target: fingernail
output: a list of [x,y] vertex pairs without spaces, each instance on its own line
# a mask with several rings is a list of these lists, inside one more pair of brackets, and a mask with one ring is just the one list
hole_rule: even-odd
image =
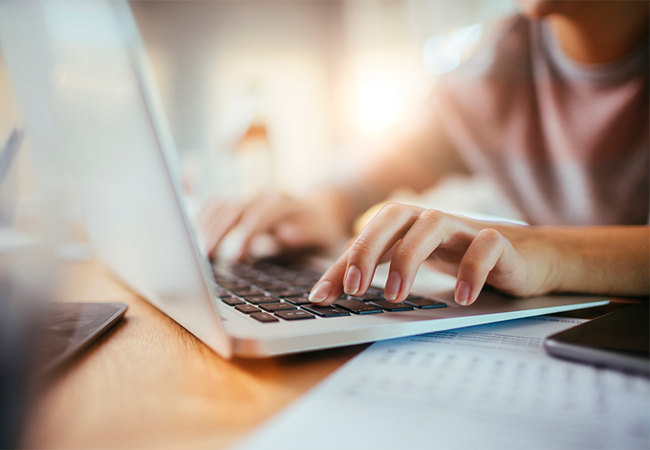
[[401,286],[401,278],[399,274],[395,272],[391,272],[388,277],[385,287],[384,292],[384,296],[387,300],[391,301],[396,299],[399,293]]
[[469,300],[470,294],[470,288],[467,283],[463,281],[459,281],[456,288],[456,302],[462,305],[466,305]]
[[361,274],[359,269],[355,265],[351,265],[348,269],[345,279],[344,292],[349,295],[355,295],[358,291],[360,286],[361,278]]
[[332,289],[332,282],[325,280],[317,285],[310,293],[308,299],[312,302],[319,303],[326,299],[330,293]]

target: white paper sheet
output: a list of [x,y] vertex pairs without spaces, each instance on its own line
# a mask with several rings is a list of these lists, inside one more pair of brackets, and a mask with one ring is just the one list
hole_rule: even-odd
[[645,378],[555,359],[545,354],[542,344],[545,337],[580,323],[585,320],[550,317],[536,317],[376,343],[349,362],[318,387],[238,447],[249,449],[448,449],[456,448],[533,449],[577,448],[594,449],[650,448],[650,382]]

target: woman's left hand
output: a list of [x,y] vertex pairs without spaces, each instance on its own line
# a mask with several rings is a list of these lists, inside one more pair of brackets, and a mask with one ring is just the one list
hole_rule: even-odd
[[442,262],[457,268],[457,281],[455,289],[455,301],[461,305],[470,305],[475,302],[481,290],[486,283],[506,293],[517,296],[528,296],[546,293],[552,290],[552,249],[535,239],[530,227],[502,225],[474,220],[448,214],[435,210],[395,203],[389,203],[380,210],[348,248],[342,256],[321,278],[311,291],[310,300],[320,306],[331,305],[344,294],[363,295],[369,287],[378,264],[390,261],[390,269],[384,291],[385,298],[392,302],[402,302],[409,294],[419,267],[426,261]]

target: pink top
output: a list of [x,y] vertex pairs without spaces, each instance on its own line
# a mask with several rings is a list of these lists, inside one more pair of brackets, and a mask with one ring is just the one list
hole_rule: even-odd
[[650,165],[649,116],[649,61],[647,41],[618,61],[601,65],[582,65],[568,59],[543,21],[532,21],[516,16],[507,21],[499,34],[465,64],[442,78],[436,109],[446,136],[472,170],[492,177],[530,224],[542,225],[647,224],[649,216],[649,169]]

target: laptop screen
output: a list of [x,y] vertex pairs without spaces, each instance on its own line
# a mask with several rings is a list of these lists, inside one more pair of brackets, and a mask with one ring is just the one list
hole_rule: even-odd
[[36,151],[44,156],[45,164],[66,166],[60,170],[69,170],[74,180],[85,221],[94,248],[107,266],[132,289],[172,317],[222,354],[228,354],[228,340],[222,332],[219,317],[212,303],[209,264],[201,254],[185,212],[179,187],[180,173],[178,159],[144,48],[127,1],[88,1],[7,2],[0,5],[0,39],[8,70],[24,117],[28,138]]

